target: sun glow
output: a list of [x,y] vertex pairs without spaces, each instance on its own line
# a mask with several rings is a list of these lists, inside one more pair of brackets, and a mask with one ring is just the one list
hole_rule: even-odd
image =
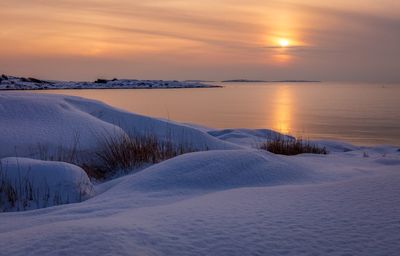
[[288,47],[289,45],[289,40],[285,39],[279,39],[278,42],[281,47]]

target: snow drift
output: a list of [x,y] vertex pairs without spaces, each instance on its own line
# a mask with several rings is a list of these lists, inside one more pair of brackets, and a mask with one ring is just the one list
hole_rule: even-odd
[[188,126],[181,125],[171,122],[134,114],[113,108],[97,101],[59,95],[45,95],[26,93],[0,93],[0,126],[1,130],[0,139],[0,158],[13,156],[34,157],[42,153],[56,155],[58,151],[67,150],[75,150],[83,152],[94,151],[103,137],[112,136],[122,136],[140,134],[152,134],[163,140],[170,140],[177,144],[201,150],[208,149],[233,149],[238,147],[232,144],[221,141],[206,133]]
[[36,209],[56,205],[80,202],[87,199],[94,194],[94,189],[86,173],[80,168],[70,164],[59,162],[49,162],[23,158],[4,158],[0,160],[0,211],[23,210]]
[[224,129],[222,130],[212,130],[208,131],[209,134],[218,138],[222,140],[226,141],[243,146],[244,145],[250,147],[259,148],[260,144],[264,143],[268,140],[272,140],[277,138],[281,138],[287,140],[295,139],[294,137],[283,134],[272,130],[264,129]]
[[267,152],[252,150],[239,150],[227,151],[214,151],[200,152],[182,155],[148,168],[133,176],[122,183],[115,189],[110,191],[122,189],[125,194],[127,186],[134,191],[148,192],[181,190],[188,194],[188,190],[199,191],[208,191],[230,189],[235,188],[287,184],[298,184],[304,182],[311,182],[313,171],[301,164],[289,164],[278,156],[273,155]]
[[[266,251],[270,255],[311,255],[315,254],[334,255],[396,255],[399,249],[400,233],[399,204],[400,182],[399,164],[394,161],[383,165],[376,161],[377,154],[367,159],[342,153],[331,157],[321,157],[319,164],[313,167],[315,156],[292,157],[290,161],[253,151],[219,151],[188,154],[154,166],[139,173],[121,178],[101,186],[107,187],[104,192],[80,204],[73,204],[17,214],[2,214],[0,220],[0,245],[4,254],[21,255],[27,254],[42,255],[64,254],[95,255],[99,254],[122,255],[142,254],[147,255],[264,255]],[[324,182],[318,181],[320,164],[324,162],[328,164],[330,172],[351,172],[356,161],[360,169],[370,168],[374,175],[366,175],[362,172],[355,176]],[[309,165],[297,170],[296,160],[306,161]],[[391,159],[399,159],[399,153],[393,152],[384,157]],[[212,153],[216,153],[218,159],[213,159]],[[202,162],[197,165],[194,160]]]

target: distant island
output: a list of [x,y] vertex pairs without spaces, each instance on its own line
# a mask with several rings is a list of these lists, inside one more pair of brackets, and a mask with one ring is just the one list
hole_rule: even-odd
[[223,86],[205,84],[199,81],[179,81],[173,80],[169,81],[165,80],[147,80],[125,79],[117,79],[115,78],[111,80],[103,79],[98,79],[92,82],[57,81],[45,80],[29,77],[22,77],[8,76],[4,74],[0,76],[0,90],[43,90],[66,89],[169,89],[192,88],[217,88]]
[[232,80],[225,80],[220,82],[226,83],[230,82],[231,83],[262,83],[260,82],[269,83],[317,83],[322,81],[314,80],[255,80],[239,79],[236,79]]
[[193,83],[191,82],[202,83],[206,83],[215,82],[217,81],[205,80],[185,80],[182,82],[189,82]]

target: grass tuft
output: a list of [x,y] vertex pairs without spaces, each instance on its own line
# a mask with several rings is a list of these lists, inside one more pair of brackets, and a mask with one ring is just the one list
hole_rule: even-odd
[[[35,209],[44,208],[55,205],[68,204],[69,200],[65,198],[63,187],[61,186],[55,190],[50,188],[46,180],[43,180],[34,182],[29,176],[29,174],[24,175],[19,172],[17,178],[11,178],[7,176],[7,167],[4,167],[0,161],[0,212],[19,211],[23,211],[31,209]],[[79,195],[74,200],[74,202],[82,202],[87,195],[81,188],[81,184],[76,184],[76,189],[79,190]]]
[[118,172],[129,172],[145,164],[154,164],[174,157],[186,153],[194,152],[195,150],[188,146],[176,145],[169,140],[162,140],[153,135],[150,134],[146,135],[124,136],[117,137],[111,136],[102,138],[99,143],[100,147],[96,152],[96,155],[99,160],[95,165],[80,165],[87,172],[89,176],[97,178],[97,179],[106,178],[114,175]]
[[192,146],[181,143],[174,143],[170,138],[160,138],[151,133],[143,135],[137,133],[127,136],[118,136],[114,134],[97,136],[97,148],[93,151],[82,151],[80,148],[80,137],[77,133],[74,139],[69,146],[60,145],[56,147],[49,148],[48,146],[39,144],[32,148],[30,154],[33,158],[46,161],[57,161],[69,163],[79,166],[87,173],[89,177],[98,180],[102,180],[113,177],[118,173],[126,173],[131,172],[146,164],[154,164],[174,157],[179,155],[196,151]]
[[259,148],[276,154],[287,155],[296,155],[305,153],[316,154],[328,154],[328,150],[324,147],[320,147],[316,145],[302,139],[290,138],[286,138],[282,136],[277,136],[277,137],[262,144]]

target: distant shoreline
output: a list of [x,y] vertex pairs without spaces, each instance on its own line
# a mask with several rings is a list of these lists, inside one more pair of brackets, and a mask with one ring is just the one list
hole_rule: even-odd
[[[218,81],[194,80],[186,80],[182,81],[172,80],[147,80],[125,79],[117,79],[115,78],[111,80],[103,79],[98,79],[92,82],[85,81],[81,82],[67,81],[42,80],[30,77],[20,77],[1,75],[0,78],[0,91],[13,91],[36,90],[76,90],[105,89],[103,90],[112,89],[171,89],[216,88],[221,88],[224,86],[207,83],[214,83]],[[219,83],[317,83],[322,82],[317,80],[258,80],[236,79],[228,80],[219,81]]]
[[211,85],[199,82],[193,81],[160,80],[151,80],[117,79],[108,80],[104,79],[98,79],[93,82],[78,82],[56,81],[41,80],[34,78],[16,77],[12,76],[0,75],[0,91],[10,91],[33,90],[66,90],[73,89],[78,90],[82,89],[86,90],[95,89],[178,89],[201,88],[220,88],[223,86],[217,85]]

